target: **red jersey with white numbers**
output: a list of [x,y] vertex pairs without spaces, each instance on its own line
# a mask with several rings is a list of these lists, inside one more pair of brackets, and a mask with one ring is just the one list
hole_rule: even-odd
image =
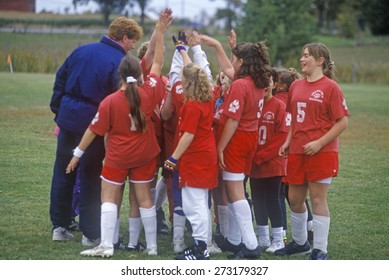
[[[291,113],[292,137],[289,149],[289,153],[294,154],[304,154],[303,145],[320,138],[330,130],[337,120],[349,114],[345,99],[341,90],[337,83],[324,75],[322,78],[314,82],[309,82],[305,79],[296,80],[291,86],[287,107],[287,111]],[[320,149],[320,152],[338,152],[338,139],[335,139]]]
[[147,118],[147,130],[142,134],[136,126],[132,119],[128,100],[125,95],[125,91],[119,90],[105,98],[100,105],[97,114],[90,124],[89,129],[98,135],[103,136],[108,133],[106,152],[104,163],[107,166],[119,169],[128,169],[141,166],[148,162],[157,156],[160,151],[157,141],[155,131],[151,119],[153,113],[156,105],[160,103],[160,93],[163,88],[163,84],[159,76],[151,74],[143,85],[137,88],[141,101],[141,109]]
[[188,101],[182,105],[180,113],[179,131],[180,133],[179,137],[181,137],[184,132],[187,132],[194,135],[194,139],[181,157],[180,160],[180,176],[183,184],[191,187],[212,189],[218,185],[218,170],[217,163],[216,144],[212,128],[214,105],[214,101],[200,103],[196,101]]
[[257,151],[254,157],[250,177],[255,178],[265,178],[277,176],[286,176],[286,168],[287,160],[279,156],[279,149],[286,139],[288,131],[288,127],[286,123],[286,106],[282,100],[273,97],[266,102],[264,104],[261,117],[259,121],[259,128],[258,132],[259,134]]
[[220,124],[225,125],[227,118],[231,118],[240,122],[236,130],[245,131],[258,131],[258,121],[260,117],[263,105],[264,89],[256,87],[251,77],[245,77],[235,80],[232,84],[226,97],[224,109],[220,119]]

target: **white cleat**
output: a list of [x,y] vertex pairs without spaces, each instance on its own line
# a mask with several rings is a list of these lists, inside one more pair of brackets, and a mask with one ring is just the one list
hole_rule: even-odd
[[274,255],[274,252],[280,249],[283,249],[285,246],[285,242],[284,244],[283,240],[281,241],[273,241],[269,247],[267,248],[265,252],[269,253],[273,253]]
[[114,253],[114,248],[112,247],[108,247],[101,244],[100,245],[91,249],[85,250],[80,253],[83,256],[100,257],[104,258],[105,257],[112,257]]

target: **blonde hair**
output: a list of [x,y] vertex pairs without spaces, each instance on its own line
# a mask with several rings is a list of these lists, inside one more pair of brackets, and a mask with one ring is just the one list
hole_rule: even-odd
[[191,63],[185,66],[184,66],[181,73],[183,82],[184,89],[185,101],[190,101],[207,102],[213,100],[212,88],[211,83],[209,79],[204,70],[200,68],[197,64]]
[[108,31],[108,37],[115,41],[121,41],[126,34],[129,39],[134,39],[138,41],[143,35],[143,29],[135,20],[125,17],[120,17],[116,19],[110,24]]

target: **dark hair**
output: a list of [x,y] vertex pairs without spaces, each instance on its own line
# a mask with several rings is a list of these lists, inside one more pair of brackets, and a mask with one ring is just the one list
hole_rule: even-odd
[[269,84],[269,76],[270,62],[267,45],[263,42],[253,43],[245,42],[237,45],[232,49],[232,53],[239,59],[243,59],[243,63],[240,68],[236,76],[240,78],[247,76],[251,76],[256,86],[260,88],[266,88]]
[[307,44],[303,47],[302,52],[307,48],[310,55],[311,55],[317,60],[322,57],[324,61],[322,65],[323,73],[324,75],[331,79],[335,79],[335,76],[334,61],[332,61],[330,52],[327,46],[321,43],[310,43],[308,44]]
[[118,71],[120,76],[123,81],[127,83],[125,94],[129,103],[130,113],[137,129],[140,129],[141,132],[144,133],[147,127],[146,118],[140,107],[141,105],[141,100],[137,88],[137,82],[127,82],[127,77],[132,77],[135,79],[139,78],[142,74],[141,66],[138,59],[134,56],[128,53],[121,61]]
[[287,68],[279,68],[277,69],[278,75],[278,83],[286,85],[287,88],[286,91],[289,91],[289,89],[292,83],[296,80],[301,78],[302,76],[293,68],[285,69]]

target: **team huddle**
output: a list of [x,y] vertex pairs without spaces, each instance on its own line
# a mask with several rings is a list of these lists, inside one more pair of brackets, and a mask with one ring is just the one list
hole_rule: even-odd
[[[262,252],[277,255],[309,254],[309,260],[328,260],[328,241],[330,218],[326,197],[332,178],[338,175],[338,137],[347,126],[349,114],[342,91],[333,79],[334,65],[327,47],[319,42],[304,45],[300,59],[302,75],[293,69],[271,67],[268,48],[264,42],[253,43],[249,42],[238,43],[234,30],[228,38],[231,55],[227,55],[222,44],[216,39],[189,29],[172,37],[175,48],[168,75],[162,75],[162,66],[167,59],[164,54],[164,36],[173,20],[171,9],[165,9],[160,15],[150,39],[139,48],[137,58],[129,53],[143,34],[142,28],[132,19],[121,17],[111,23],[107,34],[100,42],[80,46],[71,53],[57,73],[50,107],[54,114],[59,133],[51,190],[50,215],[53,228],[53,242],[73,239],[71,231],[73,190],[76,180],[80,187],[78,206],[79,227],[82,232],[82,244],[92,248],[81,251],[81,255],[107,257],[113,256],[115,250],[141,251],[151,256],[158,255],[158,234],[169,233],[163,210],[166,199],[169,205],[169,219],[172,225],[172,252],[177,260],[208,260],[212,254],[231,251],[230,259],[258,259]],[[120,237],[120,212],[126,180],[130,184],[129,193],[128,244],[123,244]],[[214,80],[207,57],[201,45],[215,48],[220,70]],[[313,243],[308,242],[308,191],[312,202]],[[287,226],[285,200],[290,208],[292,241],[286,242]],[[185,229],[190,228],[193,241],[185,240]],[[146,245],[139,240],[143,228]],[[251,194],[248,200],[248,186]]]

